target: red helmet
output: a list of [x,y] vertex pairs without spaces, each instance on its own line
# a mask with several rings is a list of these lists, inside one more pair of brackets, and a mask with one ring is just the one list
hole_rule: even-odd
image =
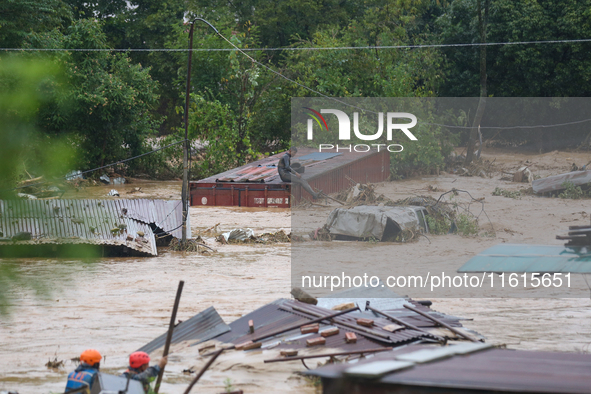
[[139,351],[131,354],[129,360],[130,367],[134,368],[135,369],[139,368],[143,365],[149,363],[150,359],[149,355],[148,354],[144,352]]
[[94,349],[88,349],[83,352],[80,357],[80,361],[90,365],[93,365],[100,362],[102,358],[101,354],[96,350]]

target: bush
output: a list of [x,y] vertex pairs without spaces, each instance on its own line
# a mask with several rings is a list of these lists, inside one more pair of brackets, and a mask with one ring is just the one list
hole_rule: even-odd
[[503,196],[508,198],[519,199],[521,198],[521,193],[519,190],[515,191],[511,191],[497,187],[496,187],[492,194],[494,196]]
[[586,196],[587,193],[586,193],[582,190],[580,186],[577,186],[573,183],[569,181],[565,181],[561,186],[565,189],[558,196],[559,198],[568,199],[580,199]]
[[462,235],[465,236],[475,235],[478,234],[479,228],[478,221],[473,217],[467,214],[460,214],[456,217],[455,224],[456,222],[457,232]]
[[446,217],[442,215],[430,216],[432,215],[427,215],[426,218],[430,234],[437,235],[447,234],[449,232],[451,225],[451,221]]

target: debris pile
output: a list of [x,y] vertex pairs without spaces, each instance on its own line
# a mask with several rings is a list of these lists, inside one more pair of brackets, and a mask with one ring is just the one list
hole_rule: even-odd
[[21,181],[17,185],[18,191],[19,189],[18,197],[27,199],[48,198],[58,198],[66,192],[60,188],[52,183],[45,181],[43,177],[39,177],[33,178]]
[[308,235],[312,240],[319,241],[332,241],[334,238],[331,236],[329,227],[326,223],[322,228],[318,228],[315,230],[311,231]]
[[[287,243],[291,242],[291,234],[286,234],[284,230],[280,230],[274,233],[264,233],[257,236],[252,229],[248,228],[246,229],[235,229],[217,236],[215,241],[225,244],[260,244],[283,243]],[[213,227],[217,227],[217,225]]]
[[205,244],[201,237],[198,237],[194,239],[187,239],[184,246],[181,240],[177,238],[173,238],[169,245],[171,251],[176,251],[193,252],[197,252],[203,254],[209,254],[217,251],[215,250]]
[[345,201],[347,205],[353,206],[358,205],[369,205],[389,200],[382,194],[378,196],[375,192],[375,185],[371,184],[363,184],[357,183],[352,187],[337,194],[336,199],[341,201]]
[[466,166],[464,164],[465,158],[462,154],[457,156],[450,156],[447,166],[449,172],[462,176],[469,176],[467,177],[477,176],[485,178],[490,178],[495,171],[494,165],[494,161],[478,159],[473,160],[470,164]]
[[56,356],[53,361],[51,359],[44,365],[49,369],[58,369],[63,367],[64,365],[64,360],[59,360],[59,362]]

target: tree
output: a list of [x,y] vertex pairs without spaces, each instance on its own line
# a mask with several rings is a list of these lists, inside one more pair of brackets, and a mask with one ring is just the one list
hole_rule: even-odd
[[32,33],[44,32],[56,28],[62,28],[68,24],[72,16],[70,9],[62,0],[3,0],[0,4],[0,47],[9,48],[19,48],[27,36]]
[[[83,160],[78,164],[85,168],[96,167],[144,152],[144,138],[157,129],[158,125],[153,119],[151,111],[157,101],[156,84],[149,75],[149,69],[131,63],[130,59],[122,53],[73,51],[56,53],[53,58],[64,67],[67,80],[62,87],[66,93],[57,97],[58,105],[40,114],[40,122],[47,133],[56,134],[68,134],[81,149]],[[40,44],[49,47],[107,49],[106,36],[102,31],[100,22],[93,20],[80,20],[73,23],[67,30],[65,35],[55,31],[50,34],[36,36]]]
[[45,61],[31,62],[29,58],[24,56],[6,56],[0,58],[0,199],[13,198],[16,192],[14,188],[20,177],[25,175],[26,171],[48,177],[61,175],[65,174],[72,162],[74,154],[63,139],[49,138],[41,133],[37,126],[37,113],[40,107],[51,104],[53,97],[49,92],[53,83],[61,79],[60,70],[55,64]]

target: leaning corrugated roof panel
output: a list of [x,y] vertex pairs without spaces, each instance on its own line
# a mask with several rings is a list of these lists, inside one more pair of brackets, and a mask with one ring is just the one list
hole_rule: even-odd
[[[229,326],[224,322],[217,312],[214,307],[210,307],[191,318],[179,324],[174,328],[171,343],[173,344],[191,340],[194,345],[216,337],[231,330]],[[165,345],[167,333],[165,333],[137,350],[150,353]]]

